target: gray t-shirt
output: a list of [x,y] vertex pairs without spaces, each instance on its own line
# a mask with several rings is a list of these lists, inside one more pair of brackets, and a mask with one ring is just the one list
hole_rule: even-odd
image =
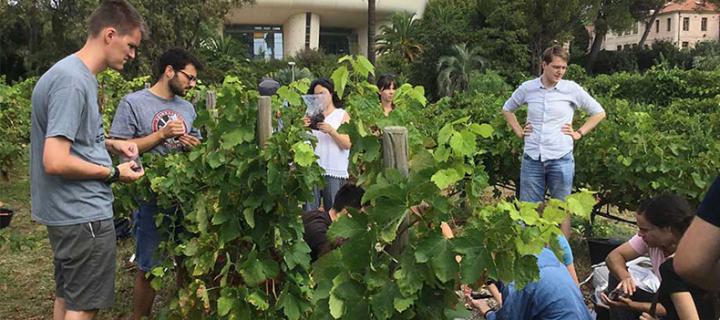
[[43,163],[45,139],[51,137],[64,137],[72,142],[70,152],[74,156],[95,164],[106,166],[112,166],[111,158],[106,149],[102,120],[98,103],[98,84],[96,78],[78,57],[70,55],[55,64],[39,79],[33,91],[32,98],[31,156],[30,163],[32,215],[35,220],[42,224],[50,226],[62,226],[112,218],[113,214],[112,209],[113,195],[110,186],[101,180],[73,180],[46,174]]
[[[120,101],[109,133],[111,137],[123,139],[132,139],[147,136],[161,129],[169,122],[173,120],[182,120],[185,126],[185,132],[200,138],[199,132],[192,127],[197,115],[191,103],[177,96],[170,99],[165,99],[154,94],[147,88],[127,95]],[[176,138],[170,138],[152,148],[150,152],[165,154],[182,149],[184,145]]]

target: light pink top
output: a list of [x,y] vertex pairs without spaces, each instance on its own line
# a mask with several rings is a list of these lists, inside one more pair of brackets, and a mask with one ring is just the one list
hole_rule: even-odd
[[667,258],[661,248],[655,247],[649,247],[646,243],[640,236],[636,234],[628,242],[633,249],[640,255],[648,254],[652,264],[653,272],[660,280],[661,278],[659,270],[661,264],[667,260],[669,257],[668,255]]

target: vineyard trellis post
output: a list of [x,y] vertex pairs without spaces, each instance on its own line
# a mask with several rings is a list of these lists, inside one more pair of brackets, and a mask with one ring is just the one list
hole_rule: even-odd
[[263,147],[266,143],[270,137],[272,133],[271,102],[271,96],[260,96],[258,102],[257,127],[258,142],[259,146]]
[[[408,133],[407,128],[392,126],[384,128],[382,145],[383,147],[383,166],[387,168],[398,169],[406,178],[409,174],[408,149]],[[388,251],[393,257],[399,257],[404,248],[408,244],[409,240],[408,225],[409,227],[409,218],[406,212],[398,230],[402,230],[393,243],[389,246]]]

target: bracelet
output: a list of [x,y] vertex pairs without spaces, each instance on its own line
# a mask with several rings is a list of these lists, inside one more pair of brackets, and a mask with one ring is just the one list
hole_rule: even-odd
[[110,173],[106,179],[105,180],[106,183],[110,184],[115,182],[119,180],[119,178],[120,172],[118,167],[111,167],[113,166],[109,167],[110,171]]

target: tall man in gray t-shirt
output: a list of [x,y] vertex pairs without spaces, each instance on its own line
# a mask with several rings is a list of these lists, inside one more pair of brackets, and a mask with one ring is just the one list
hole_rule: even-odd
[[[196,83],[197,72],[203,68],[200,62],[187,51],[180,49],[172,49],[165,52],[158,60],[155,66],[156,82],[152,87],[129,94],[120,101],[110,131],[110,137],[126,140],[138,144],[140,153],[151,152],[163,155],[175,151],[188,149],[198,145],[201,138],[198,131],[192,129],[196,114],[192,104],[182,98]],[[150,316],[155,293],[147,276],[160,261],[158,254],[158,246],[161,239],[155,224],[154,215],[162,211],[153,201],[140,203],[135,217],[136,257],[138,268],[135,281],[133,318],[138,319]],[[178,265],[180,271],[182,266]]]
[[133,161],[113,167],[108,151],[130,157],[136,156],[138,151],[136,143],[105,139],[98,99],[96,74],[109,67],[121,71],[126,61],[134,58],[144,32],[144,21],[134,8],[124,0],[110,0],[102,3],[89,19],[89,35],[83,48],[58,62],[39,79],[32,93],[31,156],[30,160],[32,215],[35,220],[47,226],[49,239],[53,250],[56,287],[56,299],[54,305],[54,319],[92,319],[99,309],[111,307],[114,299],[115,261],[115,236],[112,207],[113,197],[110,183],[115,181],[132,182],[145,174]]

